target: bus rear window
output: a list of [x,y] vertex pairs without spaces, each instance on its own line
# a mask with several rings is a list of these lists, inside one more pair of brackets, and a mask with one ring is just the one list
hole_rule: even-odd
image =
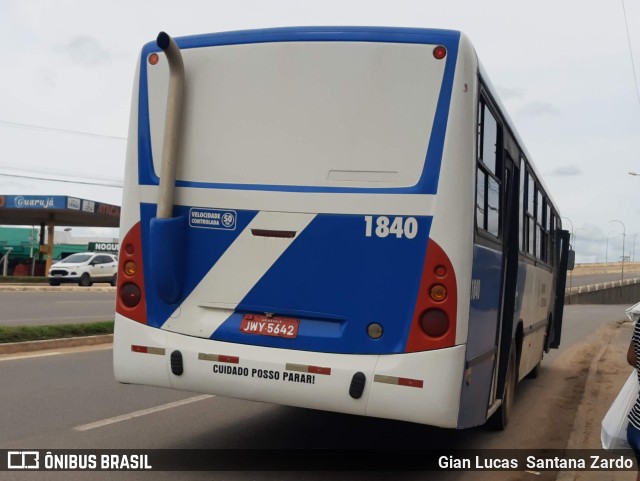
[[[443,78],[445,61],[434,59],[432,45],[368,42],[276,42],[183,49],[186,74],[186,98],[178,180],[211,183],[292,186],[390,188],[414,186],[421,177]],[[154,171],[158,174],[160,170],[168,74],[166,60],[162,55],[157,66],[145,65],[148,70],[149,112]]]

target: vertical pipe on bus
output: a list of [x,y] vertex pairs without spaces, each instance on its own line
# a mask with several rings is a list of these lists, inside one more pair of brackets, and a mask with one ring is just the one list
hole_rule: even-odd
[[170,74],[166,113],[158,200],[157,209],[157,218],[171,218],[173,211],[173,202],[177,165],[177,160],[180,137],[182,115],[184,99],[185,70],[181,52],[175,41],[166,32],[160,32],[156,41],[158,47],[162,49],[167,57]]
[[158,47],[163,50],[168,61],[170,75],[168,93],[162,156],[156,217],[151,219],[149,231],[149,266],[152,282],[160,298],[168,304],[176,304],[182,295],[184,266],[182,258],[175,254],[184,248],[186,236],[186,216],[174,216],[174,196],[178,156],[181,133],[185,83],[185,69],[180,49],[174,40],[164,32],[160,32],[156,41]]

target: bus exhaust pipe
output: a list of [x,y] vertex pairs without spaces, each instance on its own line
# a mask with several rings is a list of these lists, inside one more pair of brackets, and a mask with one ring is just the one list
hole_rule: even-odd
[[151,272],[156,281],[158,293],[164,301],[171,304],[177,302],[182,294],[183,264],[178,253],[184,247],[185,241],[186,220],[184,216],[173,217],[175,183],[181,134],[185,84],[185,72],[183,60],[179,47],[172,37],[161,31],[157,37],[156,44],[165,54],[168,62],[170,75],[168,92],[158,198],[156,217],[152,219],[150,224]]
[[182,117],[184,97],[185,73],[183,59],[179,48],[174,40],[166,32],[159,32],[156,43],[164,52],[168,61],[170,73],[169,90],[167,100],[160,180],[157,210],[157,219],[171,218],[173,211],[173,203]]

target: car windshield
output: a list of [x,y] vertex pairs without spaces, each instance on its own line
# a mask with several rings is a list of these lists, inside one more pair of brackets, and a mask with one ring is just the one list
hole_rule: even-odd
[[87,261],[91,258],[91,254],[73,254],[60,261],[60,263],[82,263]]

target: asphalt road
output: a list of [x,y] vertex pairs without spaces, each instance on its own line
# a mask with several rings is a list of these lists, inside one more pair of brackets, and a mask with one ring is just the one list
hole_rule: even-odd
[[[48,449],[79,448],[110,449],[118,448],[141,449],[164,448],[230,449],[327,449],[360,448],[399,449],[544,447],[561,449],[565,447],[577,408],[582,398],[586,372],[604,333],[624,317],[624,306],[567,306],[562,349],[544,359],[539,379],[525,380],[518,385],[513,421],[505,432],[494,432],[482,427],[461,431],[439,429],[408,423],[330,413],[139,386],[118,384],[112,377],[111,350],[107,348],[76,350],[0,358],[0,449],[30,448]],[[182,472],[179,479],[326,479],[326,473],[214,473]],[[5,479],[88,479],[85,473],[43,473],[21,473]],[[343,473],[331,479],[389,479],[389,473]],[[126,479],[175,479],[177,473],[126,473]],[[427,478],[442,480],[466,480],[472,478],[462,473],[428,473]],[[402,480],[425,479],[425,473],[394,473],[393,478]],[[473,473],[473,479],[524,479],[520,477],[502,477],[492,473]],[[113,479],[113,473],[91,473],[91,479]],[[544,473],[531,479],[544,480],[555,479],[555,475]]]
[[36,291],[0,292],[0,326],[31,325],[48,325],[113,320],[115,308],[115,290],[108,292],[97,292],[88,290],[68,291]]
[[[41,291],[36,290],[12,292],[4,292],[0,290],[0,325],[37,325],[88,322],[110,320],[114,319],[115,299],[115,290],[104,292],[80,289],[72,291],[61,290]],[[572,285],[577,286],[604,282],[621,279],[619,273],[612,274],[589,274],[573,275],[572,280]],[[630,271],[625,274],[625,278],[638,277],[640,273]],[[567,279],[567,288],[570,280]]]
[[[616,273],[605,273],[593,274],[575,275],[571,276],[568,272],[566,283],[566,287],[569,287],[571,278],[572,282],[572,286],[575,287],[585,285],[595,284],[613,281],[620,281],[622,278],[620,271]],[[624,280],[636,278],[640,277],[639,272],[624,272]]]

